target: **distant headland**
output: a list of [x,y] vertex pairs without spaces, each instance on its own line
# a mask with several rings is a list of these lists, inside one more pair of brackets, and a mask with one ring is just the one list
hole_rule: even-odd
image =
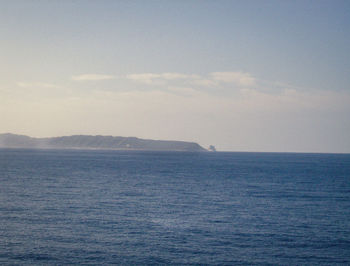
[[0,134],[0,148],[8,148],[49,149],[93,149],[116,150],[133,150],[156,151],[178,151],[201,152],[208,151],[196,143],[192,142],[179,141],[157,140],[141,139],[134,137],[124,137],[104,136],[98,135],[94,136],[90,135],[78,135],[57,137],[45,138],[35,138],[23,135],[19,135],[8,133]]

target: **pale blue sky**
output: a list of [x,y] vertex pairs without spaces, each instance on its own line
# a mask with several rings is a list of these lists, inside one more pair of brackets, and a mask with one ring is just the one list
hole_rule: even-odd
[[72,134],[102,134],[196,141],[205,146],[212,144],[223,150],[274,151],[350,152],[350,51],[350,1],[85,1],[26,1],[0,1],[0,69],[2,76],[0,83],[1,122],[0,131],[40,136],[50,136]]

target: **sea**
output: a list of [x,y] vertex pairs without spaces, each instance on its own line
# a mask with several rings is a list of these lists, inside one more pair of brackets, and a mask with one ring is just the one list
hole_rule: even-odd
[[350,154],[263,153],[225,152],[161,152],[139,151],[59,150],[0,149],[0,265],[350,265]]

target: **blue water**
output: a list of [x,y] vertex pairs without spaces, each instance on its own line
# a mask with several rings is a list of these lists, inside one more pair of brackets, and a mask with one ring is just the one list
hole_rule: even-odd
[[192,153],[170,152],[22,150],[1,149],[0,157],[0,265],[101,264],[152,265],[156,264],[297,265],[341,265],[350,264],[350,154],[330,154],[233,153]]

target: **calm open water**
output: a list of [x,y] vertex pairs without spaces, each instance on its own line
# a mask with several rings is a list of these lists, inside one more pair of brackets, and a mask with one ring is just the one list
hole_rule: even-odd
[[0,264],[46,265],[51,264],[131,264],[143,265],[165,264],[292,265],[341,265],[350,264],[350,154],[219,153],[143,152],[137,151],[87,151],[31,150],[1,149],[0,154]]

